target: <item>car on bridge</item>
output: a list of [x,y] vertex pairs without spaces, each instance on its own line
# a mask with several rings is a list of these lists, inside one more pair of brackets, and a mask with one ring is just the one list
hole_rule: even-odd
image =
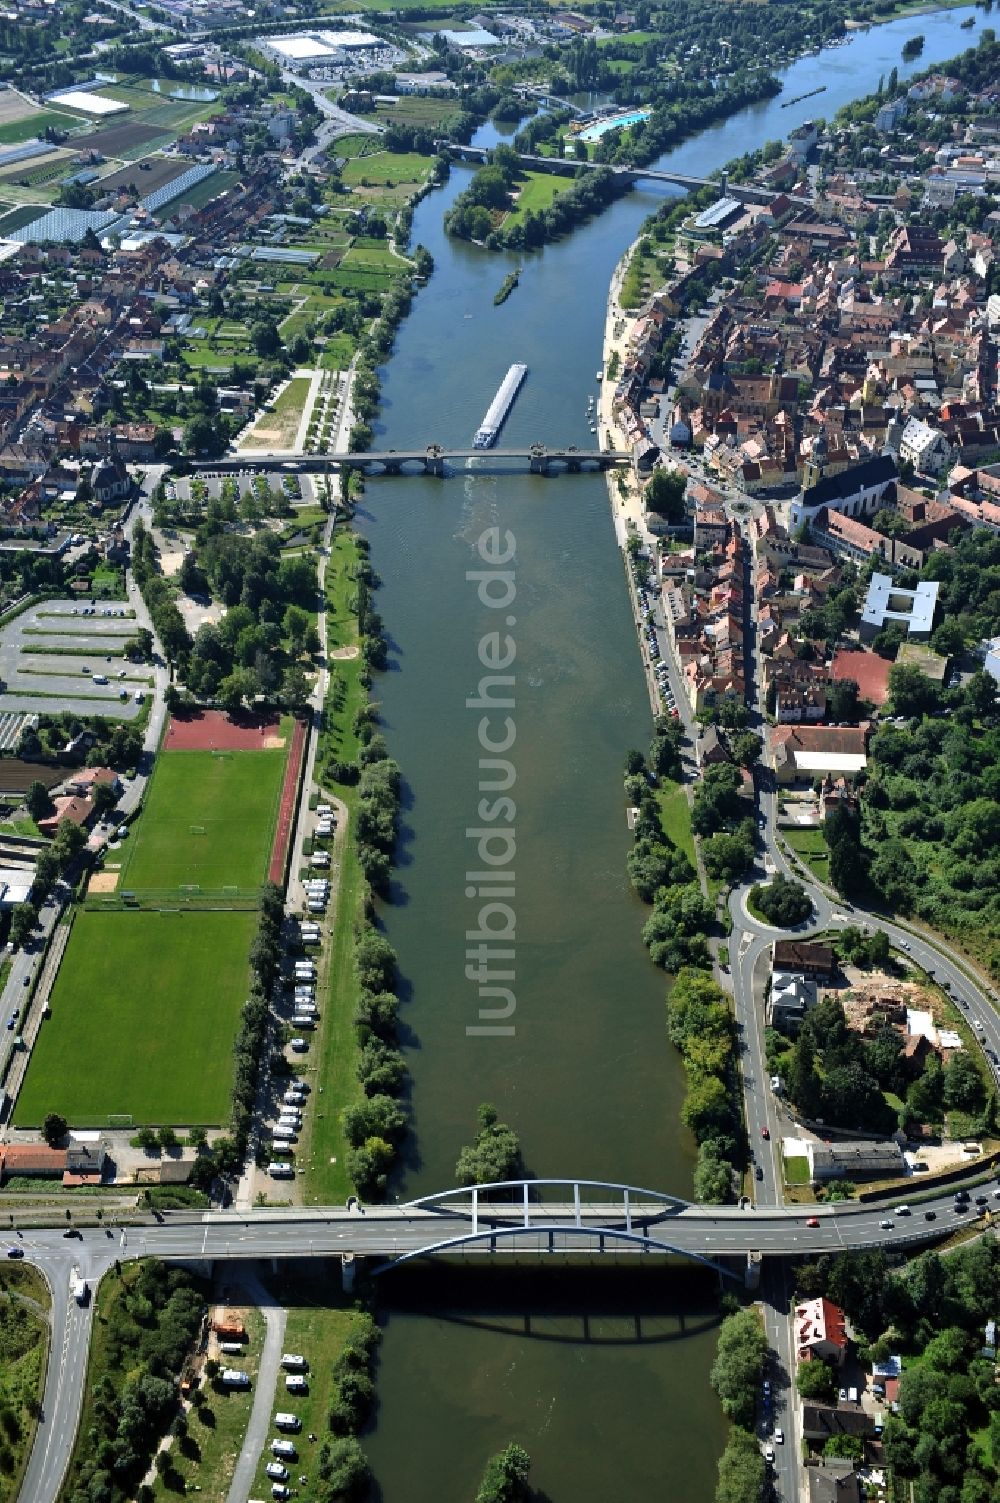
[[821,1225],[818,1217],[808,1217],[805,1223],[806,1227],[815,1229]]

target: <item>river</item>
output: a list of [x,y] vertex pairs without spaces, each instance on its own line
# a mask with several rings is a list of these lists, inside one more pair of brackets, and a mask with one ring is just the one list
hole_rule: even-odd
[[[624,868],[629,845],[621,783],[625,750],[649,743],[650,713],[603,478],[484,474],[479,470],[442,481],[416,477],[369,483],[359,518],[383,583],[378,602],[392,641],[391,668],[376,684],[391,749],[408,782],[396,901],[383,915],[407,982],[403,1018],[412,1083],[413,1131],[400,1199],[452,1186],[458,1149],[474,1135],[476,1105],[491,1100],[519,1133],[528,1170],[536,1176],[581,1176],[690,1194],[693,1146],[678,1122],[683,1074],[664,1032],[665,977],[649,964],[639,938],[645,911],[629,891]],[[398,1287],[387,1281],[378,1424],[365,1441],[386,1503],[433,1503],[472,1496],[487,1456],[515,1437],[533,1454],[533,1481],[558,1503],[670,1494],[676,1503],[708,1503],[726,1427],[706,1379],[714,1348],[715,1289],[697,1275],[576,1279],[555,1271],[524,1281],[479,1269],[461,1277],[416,1272]],[[613,268],[647,215],[673,191],[665,186],[636,191],[568,238],[526,258],[519,288],[497,309],[492,298],[514,261],[445,236],[441,217],[469,177],[459,168],[415,210],[412,239],[432,252],[436,270],[396,337],[373,448],[468,444],[511,361],[530,367],[500,442],[593,445],[585,410],[601,358],[606,295]],[[698,175],[873,90],[895,65],[902,78],[975,44],[976,34],[958,29],[972,7],[889,23],[786,69],[785,99],[825,85],[825,93],[782,110],[780,98],[751,107],[664,156],[659,165]],[[483,902],[465,876],[484,865],[467,830],[480,828],[480,709],[467,706],[485,672],[479,644],[499,632],[484,654],[513,651],[511,708],[494,711],[489,734],[511,717],[515,853],[503,866],[515,918],[512,1034],[481,1034],[476,981],[466,978],[466,951]],[[512,534],[503,605],[484,605],[468,573],[485,569],[476,544],[491,527]],[[922,57],[903,64],[901,44],[919,31],[926,38]],[[498,139],[489,125],[476,142]]]

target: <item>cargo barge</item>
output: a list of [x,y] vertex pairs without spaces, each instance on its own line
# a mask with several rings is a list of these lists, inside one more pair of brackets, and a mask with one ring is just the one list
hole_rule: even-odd
[[501,428],[512,406],[521,385],[528,371],[527,364],[516,363],[511,365],[473,440],[473,447],[480,449],[489,448],[495,443]]

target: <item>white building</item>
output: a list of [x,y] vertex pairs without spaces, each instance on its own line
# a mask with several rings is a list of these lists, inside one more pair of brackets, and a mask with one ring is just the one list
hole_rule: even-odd
[[952,446],[943,433],[918,418],[910,418],[907,422],[900,441],[900,461],[909,461],[917,472],[933,475],[940,475],[951,465],[953,456]]
[[908,638],[919,641],[926,640],[931,634],[939,587],[936,581],[919,581],[916,590],[902,589],[895,585],[891,577],[880,573],[874,573],[871,579],[860,623],[860,636],[863,641],[869,640],[877,634],[887,622],[897,622],[906,625]]

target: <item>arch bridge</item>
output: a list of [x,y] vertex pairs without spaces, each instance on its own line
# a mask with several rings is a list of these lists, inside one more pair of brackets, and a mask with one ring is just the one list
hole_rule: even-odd
[[603,471],[632,463],[630,451],[581,449],[575,446],[548,446],[536,443],[526,448],[451,448],[434,443],[422,449],[402,450],[371,450],[352,453],[304,454],[277,451],[264,454],[228,455],[218,459],[194,461],[188,466],[191,471],[215,476],[255,472],[301,472],[356,471],[369,476],[421,473],[442,477],[466,472],[455,467],[471,461],[487,461],[490,466],[527,470],[533,474],[545,475],[560,472]]
[[[453,1252],[558,1254],[564,1256],[583,1253],[616,1253],[673,1255],[691,1260],[735,1281],[743,1276],[699,1251],[680,1246],[670,1239],[668,1222],[689,1207],[687,1201],[665,1193],[627,1185],[593,1180],[550,1179],[534,1180],[519,1179],[447,1190],[414,1200],[401,1207],[402,1211],[421,1215],[428,1220],[428,1241],[380,1264],[373,1272],[381,1273],[426,1256]],[[553,1203],[539,1198],[547,1188],[570,1193],[571,1199]],[[440,1215],[443,1235],[434,1235],[433,1218]],[[585,1200],[584,1192],[599,1191],[601,1200]]]

